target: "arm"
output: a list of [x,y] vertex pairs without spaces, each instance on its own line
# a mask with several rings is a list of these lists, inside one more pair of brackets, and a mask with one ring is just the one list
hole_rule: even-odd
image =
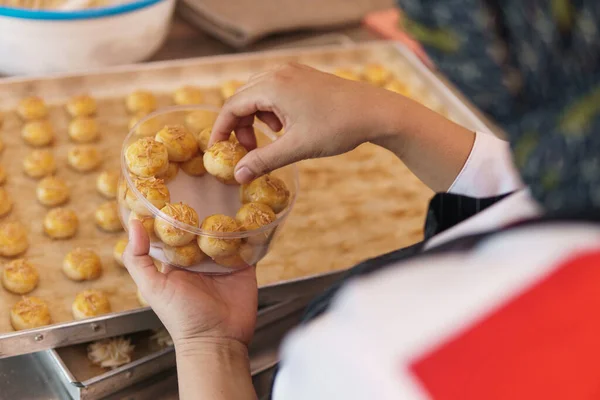
[[[386,90],[363,83],[347,81],[302,65],[290,64],[254,77],[226,102],[213,128],[211,143],[227,139],[233,129],[240,143],[252,151],[236,166],[236,179],[241,183],[246,183],[258,176],[291,163],[305,159],[337,155],[351,150],[364,142],[372,142],[387,148],[401,158],[414,173],[435,191],[445,191],[450,187],[466,161],[473,145],[475,134],[411,100]],[[273,143],[258,149],[252,126],[255,116],[263,121],[274,131],[285,130],[285,134]]]

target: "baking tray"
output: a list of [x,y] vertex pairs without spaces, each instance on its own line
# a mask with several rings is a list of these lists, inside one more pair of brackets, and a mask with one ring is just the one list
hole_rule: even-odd
[[[90,400],[105,397],[175,366],[175,352],[172,346],[160,349],[149,343],[150,332],[140,332],[129,337],[137,349],[132,362],[109,371],[92,365],[86,357],[86,344],[75,345],[56,350],[52,349],[36,353],[36,359],[44,368],[45,374],[60,382],[73,399]],[[300,313],[309,300],[308,296],[266,308],[258,312],[255,336],[249,350],[252,374],[257,375],[272,367],[277,361],[277,347],[283,337],[298,321]]]
[[[257,269],[262,304],[293,298],[299,294],[319,291],[339,276],[339,272],[362,260],[411,244],[421,239],[423,221],[427,203],[432,194],[394,155],[367,143],[344,155],[299,163],[301,184],[298,200],[280,235],[273,241],[273,248]],[[240,54],[119,67],[73,75],[57,75],[34,78],[9,78],[0,81],[0,109],[13,108],[21,97],[34,94],[41,96],[52,104],[63,103],[72,95],[88,92],[101,99],[123,96],[137,89],[143,88],[162,94],[161,99],[181,85],[190,84],[213,88],[221,82],[233,79],[243,80],[255,73],[276,65],[292,61],[304,63],[330,71],[337,67],[354,68],[369,62],[377,62],[386,66],[399,77],[410,77],[409,86],[434,108],[443,109],[451,119],[474,130],[487,130],[486,125],[473,113],[411,53],[401,45],[389,42],[373,42],[350,46],[325,46],[317,48],[288,49],[252,54]],[[66,322],[35,330],[0,335],[0,358],[34,351],[90,341],[101,338],[147,329],[156,324],[156,317],[147,309],[136,308],[80,322]],[[132,288],[126,293],[131,299],[135,295]],[[115,130],[114,135],[122,135],[126,133]],[[207,92],[214,97],[216,89]],[[123,280],[131,285],[125,273]]]

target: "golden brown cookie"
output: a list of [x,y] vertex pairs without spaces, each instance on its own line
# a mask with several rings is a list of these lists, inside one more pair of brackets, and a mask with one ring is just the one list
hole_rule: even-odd
[[68,129],[68,133],[71,140],[78,143],[87,143],[95,141],[99,135],[99,129],[98,124],[95,118],[85,117],[79,117],[73,119],[69,124]]
[[[163,180],[157,178],[152,177],[148,178],[133,179],[133,185],[141,195],[159,210],[165,206],[170,200],[170,194],[168,189]],[[153,215],[149,208],[145,205],[142,199],[135,194],[132,190],[128,190],[125,199],[128,207],[133,211],[140,215]]]
[[[217,238],[202,235],[198,237],[198,244],[200,248],[205,254],[214,259],[217,258],[227,257],[236,254],[241,244],[241,239],[237,238]],[[207,217],[201,224],[201,229],[208,232],[218,233],[225,232],[239,232],[241,228],[235,219],[228,216],[218,214]]]
[[107,295],[102,291],[95,289],[89,289],[78,293],[72,305],[72,313],[75,320],[81,320],[83,319],[97,316],[111,312],[111,306]]
[[235,167],[240,160],[247,154],[247,150],[243,146],[238,143],[233,143],[229,141],[222,141],[216,143],[207,150],[203,157],[204,165],[208,173],[214,176],[223,183],[230,184],[237,184],[234,175]]
[[285,184],[282,180],[274,176],[268,175],[264,175],[247,184],[241,186],[240,190],[242,203],[256,202],[268,205],[276,214],[284,210],[287,206],[289,202],[290,193]]
[[174,103],[177,105],[187,105],[202,104],[204,100],[204,96],[202,91],[200,88],[193,86],[184,86],[179,88],[174,92],[173,97]]
[[91,145],[76,145],[69,149],[67,156],[67,160],[70,167],[79,172],[89,172],[97,168],[102,163],[102,158],[97,148]]
[[44,219],[43,226],[44,224],[44,230],[48,236],[54,239],[67,239],[73,237],[78,230],[79,222],[78,218],[75,212],[69,209],[63,208],[55,208],[48,211]]
[[27,120],[34,120],[46,118],[48,115],[48,109],[43,99],[35,96],[31,96],[23,99],[20,101],[17,107],[17,112],[22,119]]
[[163,143],[158,142],[153,138],[145,137],[137,140],[129,145],[125,152],[125,158],[129,171],[134,174],[141,177],[153,177],[167,172],[169,164],[169,158],[167,148]]
[[102,274],[102,265],[99,256],[94,251],[87,249],[77,248],[68,253],[63,262],[63,271],[68,278],[75,281],[92,280],[97,279]]
[[13,306],[10,313],[10,319],[12,327],[16,330],[32,329],[51,324],[52,320],[49,308],[46,302],[40,298],[31,296],[32,297],[24,297]]
[[12,293],[24,295],[32,291],[37,287],[39,281],[39,274],[36,266],[24,259],[16,259],[5,265],[2,272],[2,284],[6,290]]
[[68,201],[70,194],[69,187],[63,179],[53,176],[48,176],[39,181],[36,190],[36,195],[39,202],[43,205],[52,207],[60,205]]
[[33,178],[41,178],[53,174],[56,170],[56,163],[53,154],[48,150],[34,150],[28,155],[26,157],[23,162],[23,167],[26,174]]
[[140,90],[130,94],[126,99],[126,106],[128,111],[132,114],[140,112],[146,112],[148,113],[154,111],[157,107],[157,102],[156,98],[152,93],[147,91]]
[[[160,240],[167,245],[176,247],[185,245],[191,242],[194,238],[194,234],[175,227],[162,218],[156,218],[154,222],[154,229],[155,233]],[[188,205],[182,203],[174,204],[168,203],[160,210],[166,215],[184,224],[186,224],[192,227],[198,227],[199,220],[196,211]]]
[[164,144],[167,149],[169,161],[174,162],[184,162],[195,156],[198,152],[198,145],[193,135],[182,125],[167,125],[158,132],[155,137],[156,141]]
[[112,200],[104,203],[97,208],[95,212],[95,221],[97,226],[103,230],[107,232],[118,232],[124,230],[119,217],[118,205],[116,201]]
[[28,238],[27,231],[24,225],[19,222],[8,222],[0,224],[0,256],[13,257],[23,253],[28,249]]
[[116,198],[117,194],[118,186],[120,175],[119,170],[107,170],[99,174],[96,181],[96,187],[99,193],[103,196],[110,199]]
[[22,132],[22,137],[25,141],[28,144],[35,147],[42,147],[50,145],[54,139],[54,131],[51,123],[46,119],[42,119],[40,120],[35,120],[27,122],[23,127]]
[[93,115],[97,112],[97,106],[96,102],[94,98],[88,95],[78,95],[74,96],[67,102],[66,107],[67,112],[73,117],[85,117]]

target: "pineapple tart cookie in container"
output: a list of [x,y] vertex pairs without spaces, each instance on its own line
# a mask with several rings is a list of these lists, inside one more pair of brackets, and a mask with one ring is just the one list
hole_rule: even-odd
[[[117,203],[121,221],[127,231],[132,223],[140,223],[150,241],[150,256],[162,264],[203,273],[226,274],[254,265],[267,254],[271,241],[292,209],[298,189],[297,167],[292,165],[273,172],[265,179],[260,178],[243,187],[234,180],[235,165],[249,152],[232,136],[227,140],[208,146],[211,129],[219,110],[210,106],[185,105],[160,109],[140,119],[127,136],[121,149],[121,173],[117,192]],[[276,136],[266,125],[256,122],[257,143],[264,145],[276,140]],[[159,119],[164,122],[153,134],[141,137],[136,128],[154,119]],[[114,253],[118,264],[122,259]]]

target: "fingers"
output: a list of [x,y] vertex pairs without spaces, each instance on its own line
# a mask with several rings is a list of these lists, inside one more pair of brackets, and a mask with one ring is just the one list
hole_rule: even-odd
[[129,242],[123,256],[125,266],[137,285],[144,294],[161,284],[166,277],[157,270],[151,257],[148,255],[150,247],[149,237],[140,221],[136,220],[132,220],[129,226]]
[[250,152],[238,162],[235,172],[235,177],[238,182],[242,184],[248,183],[260,176],[279,168],[303,159],[304,155],[294,143],[293,135],[286,134],[266,146],[258,148]]
[[283,128],[283,124],[275,114],[271,112],[260,111],[256,113],[256,117],[264,123],[274,132],[279,132]]

